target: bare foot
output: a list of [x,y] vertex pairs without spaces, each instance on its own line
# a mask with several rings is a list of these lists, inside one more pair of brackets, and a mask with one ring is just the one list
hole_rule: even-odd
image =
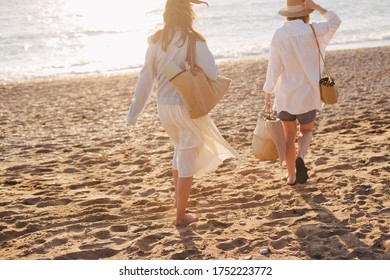
[[285,180],[286,180],[288,185],[295,185],[296,183],[296,179],[295,177],[291,177],[291,178],[287,175],[285,176],[280,179]]
[[199,216],[200,215],[194,214],[184,214],[186,215],[182,218],[184,219],[176,220],[174,223],[174,225],[179,226],[185,226],[189,224],[198,220]]
[[296,183],[296,178],[292,178],[288,177],[287,180],[287,184],[290,185],[295,185]]

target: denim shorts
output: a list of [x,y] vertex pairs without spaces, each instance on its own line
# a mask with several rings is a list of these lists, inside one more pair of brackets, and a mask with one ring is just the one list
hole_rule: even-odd
[[313,110],[302,114],[294,115],[291,114],[285,111],[282,111],[276,115],[282,121],[293,121],[297,119],[299,123],[299,124],[303,125],[308,124],[315,121],[317,112],[317,110]]

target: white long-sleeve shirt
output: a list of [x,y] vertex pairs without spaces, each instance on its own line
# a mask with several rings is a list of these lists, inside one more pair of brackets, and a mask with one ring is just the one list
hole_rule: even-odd
[[[269,59],[266,80],[263,89],[266,93],[275,93],[275,99],[274,104],[276,112],[286,111],[292,114],[301,114],[313,110],[321,110],[322,104],[320,99],[319,78],[320,80],[319,67],[319,57],[318,48],[311,27],[300,20],[294,20],[292,21],[286,21],[281,28],[277,29],[271,42]],[[340,19],[332,10],[324,14],[325,22],[312,23],[317,35],[318,40],[322,54],[325,56],[325,48],[332,38],[341,23]],[[321,60],[321,74],[322,72],[323,64]]]
[[[157,94],[157,102],[161,104],[182,104],[182,101],[179,95],[163,73],[164,68],[171,62],[175,62],[181,69],[185,69],[185,63],[187,55],[187,49],[188,39],[182,47],[178,47],[177,43],[180,37],[180,33],[178,31],[173,38],[166,52],[162,51],[161,42],[153,45],[149,37],[149,46],[146,53],[144,66],[140,72],[135,90],[134,97],[127,115],[127,123],[130,125],[135,125],[137,118],[141,113],[150,97],[154,80],[156,79],[158,83]],[[207,46],[206,42],[196,41],[196,65],[202,68],[205,74],[209,79],[214,80],[217,78],[218,70],[214,57]]]

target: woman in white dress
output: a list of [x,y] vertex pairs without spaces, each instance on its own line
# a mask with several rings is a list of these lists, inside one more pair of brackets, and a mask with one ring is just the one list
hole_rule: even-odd
[[164,27],[149,38],[149,46],[146,54],[144,66],[140,72],[131,106],[128,112],[127,121],[129,125],[135,125],[137,119],[144,108],[151,94],[154,79],[158,81],[157,98],[158,113],[161,123],[174,145],[174,153],[172,165],[173,169],[173,180],[175,188],[175,198],[176,216],[175,225],[186,225],[197,220],[198,215],[186,213],[193,178],[215,170],[227,158],[237,158],[241,165],[241,159],[237,152],[223,138],[209,115],[196,119],[191,119],[186,111],[179,95],[164,75],[163,70],[172,61],[184,70],[189,37],[196,38],[196,65],[202,68],[208,78],[213,80],[217,78],[218,70],[215,60],[206,43],[204,37],[193,29],[193,24],[195,16],[191,3],[207,3],[194,0],[167,0],[163,16],[164,20]]

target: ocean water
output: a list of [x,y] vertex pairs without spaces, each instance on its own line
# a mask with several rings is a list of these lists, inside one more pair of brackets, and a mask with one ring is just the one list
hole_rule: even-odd
[[[162,14],[166,0],[148,0],[142,1],[124,0],[0,0],[0,82],[62,76],[98,73],[110,73],[134,71],[142,66],[147,45],[147,37],[162,26]],[[276,12],[285,5],[285,0],[209,0],[210,7],[203,5],[195,7],[197,15],[196,27],[206,38],[210,48],[217,60],[231,60],[243,58],[268,56],[269,44],[275,29],[283,23],[284,19]],[[328,49],[344,49],[390,45],[390,0],[377,1],[357,0],[320,0],[316,2],[328,9],[336,11],[343,22]],[[322,20],[321,16],[315,13],[311,20]]]

